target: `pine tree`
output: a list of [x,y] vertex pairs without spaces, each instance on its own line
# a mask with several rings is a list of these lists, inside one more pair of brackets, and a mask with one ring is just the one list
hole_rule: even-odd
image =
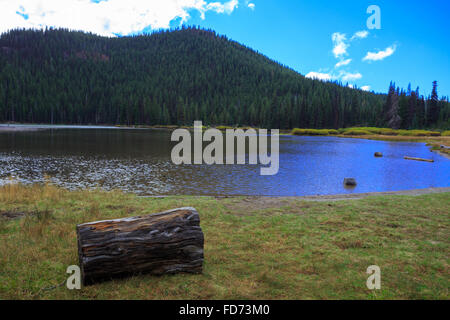
[[[204,124],[218,124],[219,119],[229,125],[249,125],[270,128],[332,128],[360,125],[375,126],[397,125],[395,94],[377,94],[349,88],[339,82],[325,82],[310,79],[238,43],[210,31],[197,28],[184,27],[179,29],[129,37],[107,38],[96,35],[62,29],[34,30],[12,30],[0,35],[0,121],[82,124],[192,124],[193,120],[203,120]],[[400,94],[399,109],[402,127],[446,126],[450,109],[448,101],[438,99],[436,87],[430,99],[424,100],[416,92],[417,104],[414,112],[414,98],[409,86],[406,95]]]
[[433,87],[430,99],[429,100],[427,114],[427,119],[428,125],[433,125],[437,123],[439,117],[440,111],[440,106],[438,102],[437,85],[437,81],[433,81]]
[[401,119],[399,115],[399,105],[398,90],[395,89],[395,85],[391,82],[388,95],[384,109],[385,115],[385,122],[387,126],[394,129],[398,129],[399,128],[401,123]]

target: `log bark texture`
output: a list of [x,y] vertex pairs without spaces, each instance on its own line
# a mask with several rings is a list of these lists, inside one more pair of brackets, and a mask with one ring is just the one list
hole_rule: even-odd
[[204,236],[200,226],[199,213],[193,207],[183,207],[164,212],[134,217],[85,223],[77,225],[78,253],[83,285],[86,285],[114,278],[143,273],[148,273],[156,275],[171,274],[180,272],[195,273],[202,273]]

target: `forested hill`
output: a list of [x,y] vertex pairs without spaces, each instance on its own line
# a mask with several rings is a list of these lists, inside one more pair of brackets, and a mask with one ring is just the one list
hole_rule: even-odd
[[386,102],[386,95],[378,95],[334,84],[309,79],[236,42],[232,41],[211,31],[192,28],[184,28],[180,30],[156,32],[150,35],[128,37],[108,38],[85,33],[62,30],[35,31],[31,30],[14,30],[0,36],[0,121],[78,124],[192,124],[194,120],[203,120],[204,124],[251,125],[272,128],[284,128],[303,127],[318,128],[346,127],[354,125],[383,125],[380,115]]

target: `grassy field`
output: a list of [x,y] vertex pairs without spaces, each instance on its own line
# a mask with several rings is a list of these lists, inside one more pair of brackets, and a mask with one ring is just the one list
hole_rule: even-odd
[[[294,198],[270,198],[264,199],[244,198],[187,197],[145,198],[120,192],[84,191],[67,191],[50,185],[25,187],[18,184],[0,187],[0,299],[316,299],[448,299],[450,282],[449,270],[450,193],[415,196],[394,196],[372,197],[359,200],[309,202]],[[41,289],[60,283],[68,277],[66,267],[78,263],[75,225],[84,222],[152,213],[181,206],[193,206],[199,211],[205,239],[205,255],[204,272],[200,275],[183,274],[157,277],[145,275],[102,283],[76,290],[68,290],[64,285],[48,291]],[[374,264],[381,267],[381,290],[371,291],[366,288],[367,267]]]

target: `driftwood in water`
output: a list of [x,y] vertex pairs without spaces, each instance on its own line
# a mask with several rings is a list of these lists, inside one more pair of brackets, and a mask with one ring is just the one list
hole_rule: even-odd
[[430,162],[434,162],[434,160],[430,159],[417,158],[415,157],[404,156],[404,159],[411,160],[421,161]]
[[135,217],[119,219],[99,221],[81,224],[76,227],[78,242],[78,252],[83,284],[88,284],[113,278],[142,273],[148,273],[156,275],[171,274],[180,272],[197,273],[202,273],[204,236],[200,226],[199,214],[194,208],[186,207],[164,212]]

